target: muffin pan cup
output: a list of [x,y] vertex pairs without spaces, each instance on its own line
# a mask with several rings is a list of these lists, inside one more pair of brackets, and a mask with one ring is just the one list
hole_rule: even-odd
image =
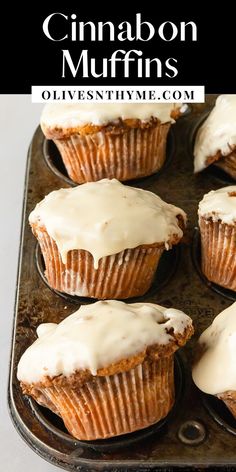
[[197,175],[193,174],[192,138],[199,122],[214,100],[215,96],[208,96],[206,105],[193,105],[192,113],[180,119],[172,129],[175,142],[174,152],[171,159],[167,156],[167,162],[160,172],[149,178],[130,183],[158,194],[164,200],[182,208],[188,213],[188,228],[183,241],[175,250],[178,255],[176,264],[176,254],[170,252],[163,255],[156,276],[159,280],[144,297],[139,297],[134,301],[146,301],[180,309],[192,317],[195,327],[195,335],[180,352],[176,359],[176,399],[174,409],[166,419],[144,430],[109,440],[88,442],[75,440],[66,431],[60,419],[22,394],[16,375],[17,364],[23,352],[35,340],[35,329],[42,322],[59,322],[78,308],[81,303],[95,302],[95,300],[82,299],[56,293],[49,288],[44,276],[43,262],[39,250],[35,253],[35,239],[28,224],[28,215],[38,201],[51,191],[63,187],[67,187],[72,183],[47,166],[43,153],[44,138],[40,128],[36,130],[29,151],[26,176],[21,242],[9,381],[9,408],[14,424],[23,438],[34,451],[53,464],[70,471],[108,470],[119,471],[135,471],[209,468],[220,469],[236,467],[235,433],[236,429],[236,421],[221,402],[216,397],[202,395],[194,385],[191,379],[191,363],[197,338],[219,312],[231,304],[234,298],[228,297],[224,290],[215,291],[199,274],[199,249],[194,232],[197,225],[197,207],[204,194],[227,184],[219,175],[209,170]]
[[174,377],[176,385],[175,394],[175,399],[174,404],[167,416],[150,426],[125,435],[120,435],[109,439],[92,441],[84,441],[75,439],[69,434],[60,418],[50,410],[42,407],[36,403],[33,399],[29,399],[30,407],[40,423],[50,432],[57,437],[74,446],[75,442],[76,442],[78,446],[91,449],[98,452],[111,452],[130,447],[139,442],[145,440],[153,435],[158,435],[162,434],[164,429],[173,416],[177,411],[183,390],[184,384],[184,369],[182,360],[180,355],[176,352],[174,360]]
[[[148,291],[141,297],[135,297],[124,299],[121,300],[127,303],[132,303],[140,301],[140,298],[144,301],[150,299],[150,297],[166,285],[174,274],[177,269],[178,265],[181,255],[181,249],[178,244],[169,251],[165,251],[162,255],[156,271],[154,277],[153,281]],[[88,304],[97,301],[98,299],[89,297],[85,297],[73,295],[53,289],[51,288],[45,275],[45,265],[42,253],[38,242],[35,247],[35,261],[38,272],[45,284],[56,294],[61,297],[65,300],[79,304]]]
[[[79,185],[70,178],[66,169],[60,153],[55,143],[51,140],[45,139],[43,145],[43,154],[45,161],[52,172],[56,175],[66,183],[73,187],[74,186]],[[145,177],[135,178],[136,179],[122,181],[123,184],[140,186],[144,183],[151,181],[161,174],[162,170],[169,166],[175,151],[175,136],[173,132],[173,127],[171,127],[168,134],[166,145],[166,156],[161,167],[155,172],[150,174]]]
[[82,135],[77,132],[63,138],[53,140],[59,150],[68,173],[71,179],[76,182],[81,184],[90,181],[100,180],[106,177],[110,178],[116,178],[121,181],[126,181],[134,177],[137,178],[154,173],[162,167],[164,163],[166,155],[166,139],[171,123],[157,123],[145,129],[139,128],[127,128],[124,133],[118,126],[115,132],[108,132],[105,130],[101,130],[92,134],[88,134]]

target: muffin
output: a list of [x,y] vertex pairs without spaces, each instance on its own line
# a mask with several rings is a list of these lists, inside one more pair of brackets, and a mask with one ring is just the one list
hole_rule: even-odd
[[199,130],[197,134],[194,149],[194,168],[195,172],[199,172],[208,166],[213,163],[224,170],[226,172],[234,179],[236,179],[236,95],[222,95],[217,98],[215,106]]
[[184,211],[170,204],[166,203],[156,195],[150,192],[126,186],[115,180],[105,179],[101,181],[85,184],[72,188],[54,191],[38,204],[28,218],[34,234],[39,242],[45,262],[47,279],[51,288],[73,295],[93,297],[100,299],[125,298],[143,295],[150,287],[160,258],[164,250],[179,242],[182,236],[186,218]]
[[193,380],[199,389],[208,394],[215,395],[225,403],[236,419],[236,345],[235,341],[236,337],[236,303],[234,303],[223,311],[215,318],[213,322],[201,335],[198,342],[196,360],[193,369]]
[[205,195],[199,206],[199,222],[201,237],[201,262],[202,270],[207,279],[223,287],[236,291],[236,186],[228,186],[215,191],[211,191]]
[[182,312],[171,308],[167,309],[158,305],[147,303],[126,304],[118,301],[102,301],[82,307],[59,324],[49,323],[40,325],[37,330],[38,338],[25,352],[19,362],[17,376],[20,381],[23,393],[32,396],[38,403],[51,410],[62,418],[68,431],[76,438],[84,440],[95,440],[125,434],[147,427],[165,417],[173,406],[175,393],[174,378],[174,352],[180,347],[184,345],[193,332],[192,320]]
[[181,104],[166,103],[162,104],[138,104],[116,103],[111,104],[93,103],[74,103],[70,104],[50,103],[45,106],[41,118],[41,127],[46,138],[53,140],[59,150],[68,174],[73,181],[80,184],[91,181],[97,181],[104,178],[116,178],[121,181],[147,176],[156,172],[163,166],[166,156],[166,147],[167,135],[171,125],[180,114]]

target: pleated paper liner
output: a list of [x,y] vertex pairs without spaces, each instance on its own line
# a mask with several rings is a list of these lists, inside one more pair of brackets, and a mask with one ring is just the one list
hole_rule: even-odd
[[[205,169],[198,174],[201,175],[205,175],[211,177],[213,177],[222,182],[222,184],[229,185],[235,184],[236,177],[232,177],[234,175],[236,176],[236,162],[230,166],[235,168],[235,170],[229,168],[230,162],[230,157],[228,165],[224,157],[221,160],[210,165]],[[199,129],[203,124],[209,115],[211,108],[210,110],[204,111],[194,122],[188,134],[188,153],[192,160],[193,165],[194,167],[194,146],[197,133]],[[228,169],[229,173],[226,172],[226,169]]]
[[206,220],[203,216],[199,221],[202,245],[201,243],[202,259],[201,265],[202,267],[202,271],[209,280],[225,288],[236,291],[236,228],[234,224],[230,225],[219,221],[214,221],[211,219]]
[[[61,155],[54,142],[50,140],[45,139],[43,146],[43,152],[44,158],[48,166],[53,173],[63,181],[69,185],[74,186],[79,185],[72,180],[69,176],[63,161]],[[166,150],[166,157],[162,166],[159,170],[146,177],[142,177],[129,180],[123,182],[124,184],[138,186],[145,182],[146,183],[150,183],[162,174],[161,173],[170,163],[173,157],[175,149],[175,140],[173,131],[171,126],[167,137]]]
[[107,439],[92,441],[84,441],[76,439],[68,433],[61,418],[48,409],[37,404],[33,399],[29,398],[28,401],[33,412],[39,422],[50,432],[67,443],[72,446],[81,446],[87,448],[96,450],[100,452],[110,452],[127,448],[141,441],[146,440],[152,436],[161,435],[168,426],[178,409],[183,394],[184,384],[184,367],[179,353],[175,353],[174,358],[175,397],[174,405],[166,417],[154,424],[146,428],[130,433]]
[[47,386],[37,386],[32,390],[32,394],[36,401],[61,416],[67,429],[72,436],[80,440],[91,440],[106,439],[126,434],[146,428],[167,416],[174,403],[174,363],[173,354],[156,360],[146,360],[132,369],[108,376],[97,376],[93,377],[77,388],[73,388],[70,383],[70,379],[65,378],[65,385],[57,385],[53,383]]
[[[129,303],[138,302],[149,298],[156,293],[162,289],[170,280],[173,276],[177,269],[180,258],[181,252],[181,245],[177,244],[170,251],[164,251],[159,262],[152,284],[149,290],[142,296],[125,299],[125,302]],[[37,243],[35,249],[35,260],[37,269],[40,276],[49,289],[61,297],[69,302],[79,303],[82,304],[93,303],[97,298],[82,297],[74,295],[70,295],[66,293],[51,288],[45,275],[45,265],[41,250],[39,243]]]
[[194,266],[198,274],[204,283],[211,289],[215,292],[222,296],[223,296],[228,299],[234,301],[236,301],[236,292],[233,291],[223,287],[215,283],[208,280],[202,271],[201,264],[201,240],[199,228],[196,227],[194,230],[192,244],[192,258]]
[[90,297],[100,299],[125,299],[137,296],[141,296],[149,290],[151,284],[161,256],[164,250],[163,246],[159,247],[150,245],[137,247],[132,249],[126,249],[116,254],[100,258],[97,269],[94,268],[94,262],[93,257],[90,252],[83,250],[73,250],[68,252],[65,264],[63,263],[56,242],[47,232],[45,228],[34,224],[32,228],[39,242],[44,259],[46,268],[45,274],[50,286],[58,291],[67,293],[74,296]]

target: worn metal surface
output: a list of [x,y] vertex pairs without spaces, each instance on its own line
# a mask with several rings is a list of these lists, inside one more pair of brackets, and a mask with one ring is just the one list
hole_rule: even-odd
[[[38,201],[51,191],[68,185],[50,170],[43,157],[43,136],[40,129],[36,130],[29,153],[25,193],[25,206],[23,214],[22,244],[19,261],[19,272],[9,385],[9,402],[12,418],[21,435],[34,450],[49,461],[68,470],[145,470],[164,468],[169,470],[173,467],[191,468],[236,466],[235,437],[219,425],[209,414],[203,405],[200,394],[191,381],[191,362],[195,344],[199,335],[219,312],[233,302],[222,294],[212,291],[200,277],[193,263],[191,253],[194,228],[197,224],[197,206],[199,201],[207,191],[227,184],[227,179],[223,179],[211,168],[197,176],[193,176],[193,169],[190,138],[193,129],[202,112],[214,101],[215,96],[208,96],[206,104],[194,106],[191,114],[181,118],[173,128],[176,142],[172,159],[160,174],[134,184],[160,195],[163,199],[184,209],[188,215],[188,230],[184,241],[181,245],[180,259],[175,272],[165,285],[150,293],[149,301],[182,309],[194,319],[195,335],[183,350],[185,386],[177,411],[159,435],[155,435],[129,447],[111,452],[95,451],[82,447],[75,441],[66,441],[50,432],[34,415],[29,401],[21,393],[16,376],[16,367],[21,355],[35,338],[35,328],[42,322],[59,322],[74,311],[78,304],[78,300],[66,300],[54,293],[45,285],[36,268],[35,259],[35,240],[27,222],[28,215]],[[184,422],[195,421],[205,426],[206,435],[198,445],[192,446],[181,442],[179,431]]]

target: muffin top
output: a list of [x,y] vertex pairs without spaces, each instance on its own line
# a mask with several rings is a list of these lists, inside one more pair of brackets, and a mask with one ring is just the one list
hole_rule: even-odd
[[[225,156],[231,153],[236,146],[236,95],[222,95],[217,98],[215,106],[199,130],[197,134],[194,149],[194,171],[197,172],[201,171],[213,162],[211,158],[216,156],[215,160],[222,156]],[[216,155],[219,151],[220,155]]]
[[184,112],[185,106],[179,103],[103,103],[59,103],[53,102],[46,105],[43,110],[41,117],[41,126],[44,131],[48,128],[62,128],[64,129],[82,127],[86,125],[105,126],[110,123],[119,123],[120,120],[140,120],[142,123],[148,121],[152,118],[156,118],[163,123],[175,121],[173,111],[182,109]]
[[141,245],[160,244],[165,244],[166,248],[179,241],[183,234],[179,224],[178,215],[184,222],[186,217],[183,210],[165,202],[159,197],[151,192],[123,185],[115,179],[104,179],[100,181],[88,183],[72,188],[56,190],[52,192],[42,200],[30,214],[29,219],[31,225],[38,224],[45,227],[48,233],[55,241],[65,264],[68,251],[75,249],[86,250],[92,254],[95,268],[97,268],[99,259],[106,256],[116,254],[126,249],[134,248]]
[[198,342],[198,353],[196,361],[193,368],[193,379],[198,388],[206,393],[215,395],[223,393],[229,390],[236,390],[236,302],[223,311],[215,318],[213,322],[201,335]]
[[[50,323],[40,324],[37,330],[38,339],[26,350],[19,362],[17,375],[18,379],[25,383],[31,383],[42,382],[45,377],[68,376],[78,371],[84,371],[91,375],[105,375],[101,369],[111,366],[113,372],[128,370],[128,366],[124,361],[132,357],[135,364],[140,364],[145,358],[149,347],[155,346],[156,353],[159,357],[169,355],[169,347],[173,345],[175,350],[179,345],[183,345],[192,333],[192,320],[181,311],[171,308],[167,309],[161,306],[149,303],[140,303],[128,304],[118,301],[100,301],[93,304],[81,306],[77,311],[58,324]],[[141,355],[135,360],[134,356]]]
[[235,222],[236,218],[236,185],[226,187],[213,191],[208,192],[210,193],[205,194],[202,200],[199,204],[199,208],[198,212],[199,216],[203,216],[207,218],[212,218],[213,221],[217,221],[220,220],[224,223],[230,224]]

